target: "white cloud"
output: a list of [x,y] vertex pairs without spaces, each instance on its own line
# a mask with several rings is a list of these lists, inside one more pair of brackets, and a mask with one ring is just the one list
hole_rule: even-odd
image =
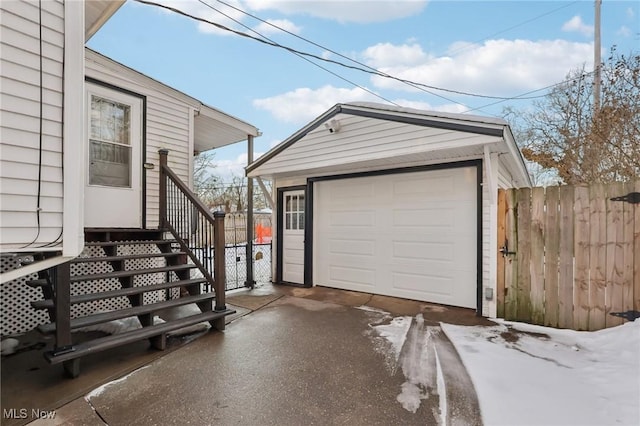
[[337,103],[347,102],[368,101],[379,101],[378,98],[362,89],[358,88],[351,89],[339,88],[330,85],[326,85],[318,89],[300,88],[278,95],[272,97],[254,100],[253,105],[258,108],[269,112],[277,119],[283,122],[300,124],[312,120],[330,108]]
[[420,45],[414,43],[412,44],[394,45],[390,43],[381,43],[367,48],[363,53],[364,57],[369,61],[371,66],[378,68],[393,66],[409,66],[418,64],[429,59],[428,55],[423,51]]
[[263,22],[254,28],[256,31],[264,35],[277,34],[283,33],[277,27],[281,28],[291,33],[296,34],[300,34],[303,28],[298,26],[292,22],[288,20],[284,19],[269,19],[265,21],[269,22],[267,23]]
[[355,22],[362,23],[390,21],[418,14],[426,8],[427,0],[377,0],[373,1],[353,0],[311,0],[307,1],[295,0],[247,0],[243,2],[250,8],[257,11],[274,10],[288,15],[301,14],[342,22]]
[[616,35],[623,37],[629,37],[633,34],[632,33],[631,29],[626,26],[623,25],[617,30]]
[[[245,172],[244,169],[247,165],[248,156],[247,153],[243,153],[232,159],[214,160],[215,169],[213,170],[213,174],[220,177],[223,183],[230,182],[233,176],[244,176]],[[254,161],[265,153],[260,152],[258,153],[254,153]]]
[[569,21],[565,22],[562,27],[562,31],[569,32],[576,32],[580,33],[585,36],[589,36],[593,35],[594,31],[594,27],[583,22],[581,16],[577,15],[572,17]]
[[[592,43],[578,43],[561,40],[544,40],[540,41],[520,40],[489,40],[480,45],[457,43],[453,45],[458,54],[448,56],[432,57],[415,45],[378,45],[377,49],[370,48],[365,50],[363,55],[369,64],[385,72],[394,76],[432,86],[488,95],[503,96],[513,95],[540,88],[563,80],[569,71],[585,64],[590,67],[593,59]],[[377,89],[392,89],[416,92],[417,89],[390,79],[375,76],[371,79]],[[394,64],[391,59],[395,56],[403,59]]]
[[[211,2],[211,7],[197,1],[171,0],[157,0],[157,2],[164,5],[184,12],[190,15],[223,25],[228,28],[239,29],[238,24],[233,20],[242,21],[246,16],[244,13],[231,7],[215,2]],[[198,22],[197,25],[198,30],[205,33],[211,33],[221,35],[230,35],[231,33],[204,22]],[[228,0],[229,4],[237,8],[242,9],[242,5],[236,0]],[[163,9],[159,9],[166,13],[174,13]]]
[[[311,121],[329,109],[337,103],[356,102],[382,102],[379,98],[359,88],[351,89],[340,88],[327,85],[318,89],[302,88],[268,98],[254,100],[254,106],[269,112],[277,119],[284,122],[293,123],[301,125]],[[448,104],[436,106],[424,102],[401,99],[396,99],[394,103],[403,107],[426,110],[458,113],[463,112],[468,108],[458,104]]]
[[635,13],[633,9],[633,8],[630,7],[626,9],[626,14],[629,19],[633,19],[635,17]]
[[[429,0],[376,0],[372,1],[356,0],[312,0],[308,1],[294,0],[226,0],[232,7],[211,0],[207,1],[208,5],[194,0],[156,0],[161,4],[177,9],[191,15],[235,29],[245,31],[236,21],[243,22],[248,16],[241,11],[253,11],[257,12],[272,11],[288,15],[307,15],[343,23],[350,22],[365,23],[391,21],[422,13]],[[197,26],[200,32],[222,35],[228,35],[232,33],[203,22],[198,22]],[[300,34],[301,28],[291,21],[285,19],[269,21],[296,34]],[[256,28],[259,32],[272,33],[277,30],[267,24],[261,23]]]

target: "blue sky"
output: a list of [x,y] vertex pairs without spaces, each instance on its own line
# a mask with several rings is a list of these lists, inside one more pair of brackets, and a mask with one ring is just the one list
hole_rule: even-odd
[[[153,0],[257,37],[255,33],[208,7],[205,3],[278,43],[306,52],[347,63],[347,59],[268,26],[227,5],[231,5],[340,54],[397,77],[436,87],[492,96],[513,97],[560,82],[572,68],[593,66],[594,1],[462,1],[384,0],[296,1],[274,0],[224,0],[226,5],[216,0]],[[478,115],[500,115],[503,106],[526,107],[530,100],[508,101],[490,106],[495,100],[436,91],[437,96],[388,79],[313,60],[358,87],[286,51],[231,34],[162,9],[129,0],[87,44],[95,50],[209,104],[257,126],[264,134],[256,140],[256,153],[263,153],[338,102],[361,101],[386,102],[371,93],[402,106],[452,112],[464,112],[471,109]],[[604,0],[602,6],[602,57],[606,58],[611,46],[616,45],[621,53],[640,52],[640,2]],[[227,180],[231,174],[241,174],[246,161],[246,143],[216,150],[217,173]]]

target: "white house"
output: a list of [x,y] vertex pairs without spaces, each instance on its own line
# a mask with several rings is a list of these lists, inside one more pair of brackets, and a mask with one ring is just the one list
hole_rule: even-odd
[[[221,318],[210,310],[214,295],[201,295],[201,287],[213,285],[212,275],[188,247],[196,242],[211,244],[213,240],[213,217],[199,205],[191,192],[194,153],[246,140],[251,145],[258,128],[85,47],[85,43],[125,1],[78,0],[36,1],[20,0],[0,2],[1,76],[0,137],[0,253],[2,257],[2,334],[25,331],[47,318],[42,310],[36,316],[28,303],[44,296],[45,300],[31,304],[38,309],[47,310],[52,320],[43,330],[56,333],[56,346],[48,360],[66,363],[88,351],[102,350],[115,345],[114,341],[102,341],[93,346],[74,346],[70,332],[77,328],[135,314],[144,326],[151,325],[154,311],[169,307],[170,301],[162,299],[166,290],[181,287],[191,295],[175,304],[197,303],[203,313],[190,323]],[[163,338],[170,327],[164,326],[126,337],[125,342],[147,338]],[[191,257],[209,283],[191,281],[187,256]],[[120,310],[109,317],[92,315],[97,309]],[[93,309],[73,309],[88,300],[96,303]],[[224,295],[216,298],[216,310],[223,313]],[[70,375],[77,375],[77,364],[65,365]],[[174,216],[174,223],[166,217],[169,208]],[[170,231],[176,240],[163,240]],[[191,240],[181,239],[187,232]]]
[[276,231],[273,281],[309,287],[316,285],[406,298],[475,309],[482,316],[495,316],[497,236],[497,188],[524,187],[531,185],[527,171],[508,124],[500,119],[408,109],[370,103],[337,104],[247,167],[248,177],[273,179]]

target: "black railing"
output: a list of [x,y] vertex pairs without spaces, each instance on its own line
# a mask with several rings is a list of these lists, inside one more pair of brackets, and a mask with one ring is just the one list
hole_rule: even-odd
[[224,212],[211,213],[198,198],[167,165],[168,150],[160,150],[160,226],[169,231],[198,268],[203,276],[214,289],[216,297],[215,310],[225,310],[225,283],[226,279],[225,256],[214,257],[212,253],[225,253]]

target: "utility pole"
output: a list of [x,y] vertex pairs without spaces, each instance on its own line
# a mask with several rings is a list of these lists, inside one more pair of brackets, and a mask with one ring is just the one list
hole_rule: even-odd
[[599,112],[600,106],[601,84],[601,22],[601,6],[602,0],[595,0],[594,37],[594,86],[593,88],[594,116]]

